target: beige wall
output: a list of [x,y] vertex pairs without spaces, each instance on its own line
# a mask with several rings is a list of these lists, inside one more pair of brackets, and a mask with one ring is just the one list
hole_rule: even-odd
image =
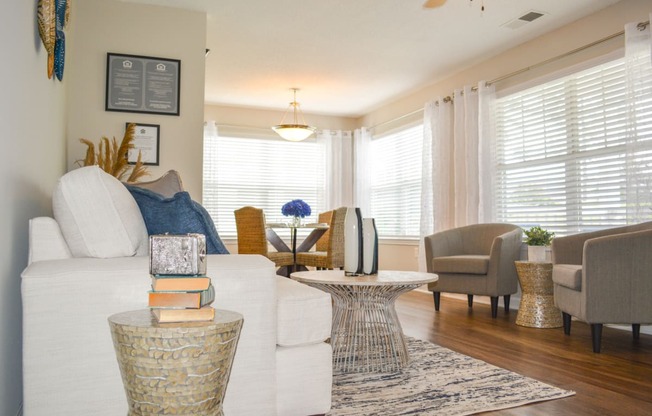
[[[475,85],[482,80],[488,81],[544,61],[621,31],[626,23],[648,20],[652,7],[649,0],[624,0],[597,13],[519,46],[468,69],[464,70],[371,112],[358,120],[358,124],[364,126],[372,126],[395,118],[423,107],[426,102],[440,96],[450,95],[454,90],[466,85]],[[590,49],[496,84],[497,91],[546,75],[624,47],[623,36]],[[382,268],[393,269],[416,270],[418,266],[418,261],[406,246],[384,241],[381,246],[380,261],[386,263]]]
[[[359,125],[372,126],[392,119],[415,110],[423,108],[424,103],[439,96],[451,95],[454,89],[467,85],[476,85],[480,80],[489,81],[544,61],[623,30],[625,23],[647,21],[652,7],[649,0],[623,0],[599,12],[514,48],[470,68],[461,71],[425,87],[414,93],[398,99],[370,113],[359,119]],[[497,84],[497,89],[505,88],[555,71],[623,47],[624,38],[620,37],[610,42],[518,76]]]
[[[218,124],[225,124],[248,127],[253,127],[271,130],[271,126],[275,125],[280,123],[284,115],[284,111],[265,110],[240,107],[234,107],[214,105],[206,105],[204,108],[204,114],[205,120],[210,120],[214,121]],[[352,118],[313,115],[309,114],[304,114],[306,123],[321,130],[342,130],[346,131],[353,130],[357,127],[357,120]]]
[[[27,265],[28,220],[35,216],[51,215],[51,192],[57,179],[65,170],[65,107],[67,72],[63,82],[48,80],[46,69],[47,56],[40,41],[36,27],[36,1],[12,1],[3,3],[3,15],[0,36],[3,41],[3,63],[0,67],[0,131],[2,150],[0,154],[0,196],[0,288],[0,415],[14,416],[18,414],[22,399],[22,314],[20,284],[20,273]],[[68,36],[68,40],[71,44],[74,39]]]
[[[201,189],[205,56],[206,14],[162,7],[156,7],[109,0],[86,0],[74,2],[76,21],[71,27],[76,36],[77,42],[68,65],[68,74],[71,84],[68,101],[69,107],[67,136],[68,140],[67,165],[69,170],[77,166],[73,162],[83,157],[86,147],[79,142],[79,138],[86,138],[96,143],[102,136],[115,137],[119,142],[123,137],[126,121],[160,125],[160,165],[149,168],[152,180],[172,168],[179,171],[184,182],[184,186],[195,200],[201,200]],[[106,56],[109,52],[168,58],[181,60],[180,116],[175,116],[105,111]]]

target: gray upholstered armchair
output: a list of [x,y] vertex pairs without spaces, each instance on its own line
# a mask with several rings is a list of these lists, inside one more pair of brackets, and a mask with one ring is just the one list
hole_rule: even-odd
[[652,297],[652,221],[635,225],[590,232],[555,238],[552,244],[554,296],[555,303],[562,312],[565,335],[570,335],[571,320],[573,316],[591,325],[593,352],[600,353],[602,328],[603,324],[631,324],[634,339],[639,339],[640,325],[652,323],[652,308],[650,301]]
[[439,310],[441,292],[467,294],[469,307],[472,307],[473,295],[482,295],[491,297],[492,317],[496,318],[498,307],[498,296],[504,296],[505,311],[509,310],[510,295],[517,292],[518,284],[514,261],[519,260],[522,241],[522,230],[518,225],[500,223],[476,224],[435,233],[424,238],[428,272],[439,274],[439,280],[428,285],[428,290],[433,291],[435,310]]

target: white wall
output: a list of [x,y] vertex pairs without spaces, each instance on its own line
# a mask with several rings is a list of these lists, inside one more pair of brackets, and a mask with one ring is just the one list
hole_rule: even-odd
[[[110,0],[85,0],[73,2],[77,19],[70,29],[75,32],[77,41],[68,72],[72,85],[69,92],[68,139],[67,165],[69,170],[77,166],[73,163],[83,157],[86,147],[78,141],[82,137],[97,143],[102,136],[115,137],[119,142],[123,137],[126,121],[160,125],[160,166],[150,167],[151,177],[142,180],[155,179],[168,170],[174,169],[180,172],[185,188],[195,200],[201,200],[201,191],[206,24],[206,14],[163,7],[157,7]],[[149,56],[181,60],[180,116],[176,116],[105,111],[106,59],[107,52]]]
[[[446,96],[465,85],[474,85],[483,80],[488,81],[541,62],[621,31],[626,23],[648,20],[652,7],[650,0],[624,0],[599,12],[507,51],[493,58],[425,87],[418,91],[379,108],[358,120],[359,125],[372,126],[395,118],[423,107],[426,102],[440,96]],[[613,51],[624,47],[624,36],[611,41],[499,83],[496,86],[497,90],[508,88]],[[385,263],[383,268],[392,269],[417,270],[419,264],[413,254],[413,247],[385,242],[381,244],[380,261]]]
[[0,230],[0,349],[0,415],[12,416],[18,414],[22,398],[22,316],[20,282],[20,273],[26,267],[27,255],[28,220],[32,217],[51,214],[51,192],[57,179],[65,170],[65,88],[68,73],[64,78],[64,83],[48,79],[46,68],[47,56],[40,41],[36,27],[36,1],[12,1],[3,3],[3,8],[0,27],[0,36],[3,40],[3,54],[0,69],[0,133],[2,150],[0,154]]

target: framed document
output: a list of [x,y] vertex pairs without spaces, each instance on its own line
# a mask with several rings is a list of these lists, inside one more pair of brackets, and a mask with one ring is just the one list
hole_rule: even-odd
[[[144,165],[159,165],[159,151],[160,129],[160,125],[133,123],[135,125],[134,142],[134,148],[129,149],[127,158],[128,164],[135,164],[138,158],[138,153],[141,152],[141,159]],[[127,127],[130,123],[126,123]]]
[[105,110],[141,113],[149,113],[167,115],[179,115],[180,79],[181,60],[121,54],[107,53],[107,62]]

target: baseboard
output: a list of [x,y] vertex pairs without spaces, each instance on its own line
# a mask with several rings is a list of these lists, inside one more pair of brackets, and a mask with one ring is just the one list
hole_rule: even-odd
[[[517,313],[520,302],[520,287],[519,291],[511,296],[510,301],[510,311],[516,311]],[[444,297],[467,301],[467,295],[450,293],[442,293],[443,298]],[[608,324],[605,326],[612,328],[630,332],[632,331],[631,325],[622,325]],[[490,304],[490,298],[487,296],[474,296],[474,303]],[[643,326],[643,324],[640,331],[643,334],[647,334],[652,335],[652,325]],[[427,290],[427,287],[421,287],[415,290],[417,291],[427,293],[433,293]],[[499,309],[503,304],[499,302]]]

